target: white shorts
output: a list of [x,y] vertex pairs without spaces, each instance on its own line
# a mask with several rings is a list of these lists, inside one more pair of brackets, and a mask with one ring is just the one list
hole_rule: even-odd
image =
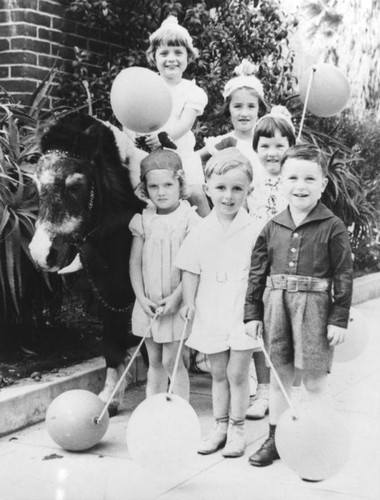
[[211,335],[206,333],[191,333],[186,343],[187,346],[205,354],[213,354],[226,351],[227,350],[234,350],[238,351],[243,350],[253,350],[254,352],[262,350],[260,341],[251,337],[245,333],[245,326],[243,324],[233,329],[228,334],[215,334]]

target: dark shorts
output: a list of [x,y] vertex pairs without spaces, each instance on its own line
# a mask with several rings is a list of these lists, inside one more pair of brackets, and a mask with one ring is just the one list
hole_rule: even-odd
[[307,370],[316,370],[330,373],[332,364],[333,350],[329,345],[327,338],[327,319],[331,300],[329,291],[319,292],[308,291],[296,292],[290,292],[280,289],[266,288],[263,299],[264,303],[264,341],[272,362],[276,366],[282,366],[286,364],[292,364],[297,368]]

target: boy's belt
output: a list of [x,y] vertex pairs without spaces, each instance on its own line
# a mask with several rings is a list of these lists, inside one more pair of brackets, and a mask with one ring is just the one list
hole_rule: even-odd
[[319,278],[302,276],[292,275],[274,275],[267,277],[266,286],[270,288],[287,290],[288,292],[307,291],[312,291],[321,292],[329,290],[331,286],[331,279],[325,278]]

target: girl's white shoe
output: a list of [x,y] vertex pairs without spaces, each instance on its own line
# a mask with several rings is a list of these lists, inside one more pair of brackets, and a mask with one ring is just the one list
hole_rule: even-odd
[[223,457],[234,458],[239,457],[243,455],[245,450],[246,445],[245,441],[244,424],[238,424],[230,423],[228,430],[227,437],[227,441],[222,453]]
[[205,455],[213,453],[217,451],[225,445],[227,440],[227,426],[223,425],[216,421],[215,426],[207,438],[202,441],[197,451],[201,454]]

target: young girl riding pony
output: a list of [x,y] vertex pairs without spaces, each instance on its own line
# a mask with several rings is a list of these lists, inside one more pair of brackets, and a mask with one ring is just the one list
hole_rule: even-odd
[[189,197],[190,202],[196,205],[201,216],[207,215],[210,211],[206,196],[203,191],[204,176],[201,162],[198,154],[194,152],[195,142],[195,136],[191,130],[198,116],[201,116],[208,101],[207,94],[193,81],[183,78],[183,74],[186,70],[189,63],[198,56],[198,50],[194,47],[192,39],[187,29],[179,25],[176,16],[169,16],[162,24],[149,38],[150,45],[147,51],[147,58],[149,63],[157,68],[159,74],[167,84],[172,96],[173,104],[172,112],[166,124],[159,130],[145,136],[145,143],[152,149],[161,146],[159,134],[164,131],[176,147],[176,151],[181,158],[188,185]]

